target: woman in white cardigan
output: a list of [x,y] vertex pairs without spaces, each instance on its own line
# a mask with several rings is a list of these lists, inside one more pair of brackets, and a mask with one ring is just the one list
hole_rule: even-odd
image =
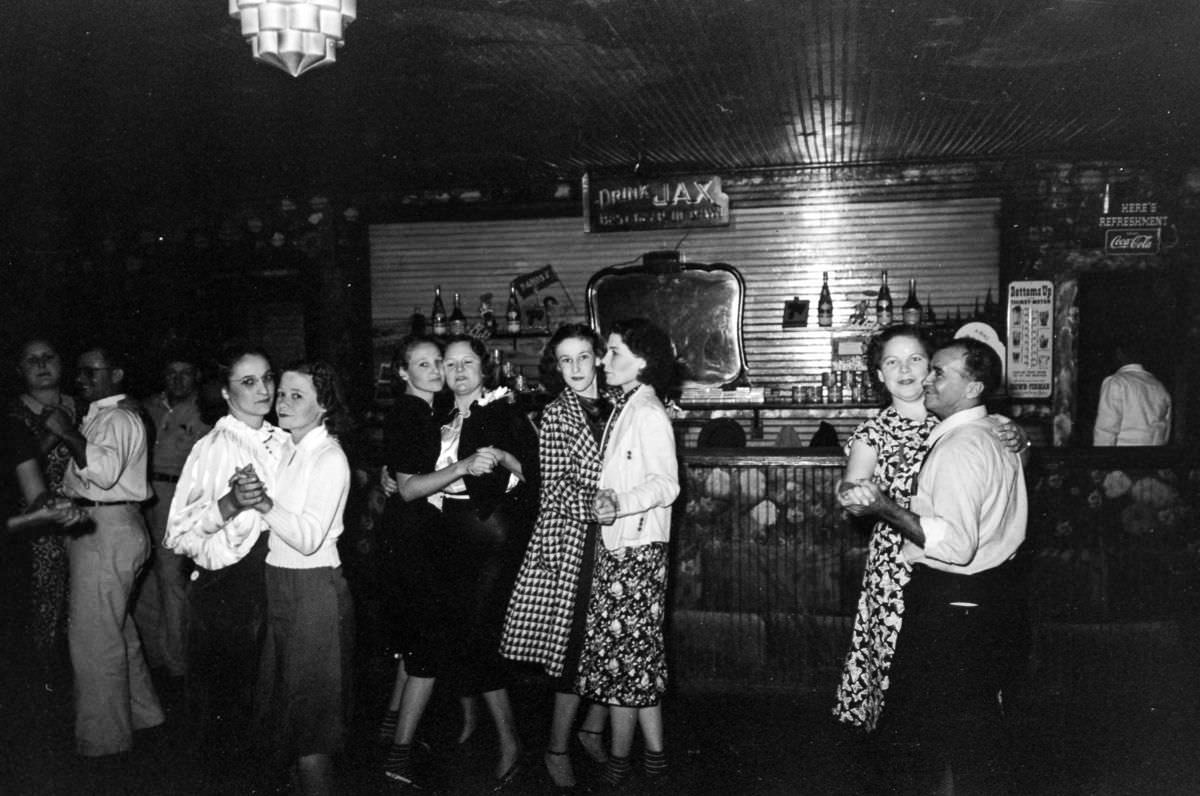
[[611,751],[603,778],[615,786],[630,772],[630,753],[636,726],[641,728],[645,750],[644,771],[651,778],[665,772],[661,699],[667,680],[663,631],[672,504],[680,491],[673,429],[662,402],[675,372],[674,348],[667,333],[642,318],[615,323],[610,333],[603,363],[608,384],[617,389],[616,406],[602,442],[603,466],[595,505],[597,518],[602,527],[578,677],[578,692],[583,698],[611,705]]

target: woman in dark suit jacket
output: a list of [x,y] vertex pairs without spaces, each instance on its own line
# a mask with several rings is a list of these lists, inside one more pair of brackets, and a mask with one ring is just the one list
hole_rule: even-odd
[[442,490],[442,512],[452,556],[450,626],[460,637],[450,644],[453,652],[447,674],[461,696],[482,694],[496,724],[501,753],[495,772],[497,788],[510,783],[518,771],[521,749],[506,688],[508,670],[499,650],[505,611],[536,514],[538,476],[537,437],[531,422],[499,391],[485,392],[483,376],[487,359],[486,348],[475,338],[465,336],[448,338],[444,355],[446,382],[454,395],[455,407],[447,424],[443,426],[438,469],[467,456],[493,456],[494,467],[490,472],[466,476]]

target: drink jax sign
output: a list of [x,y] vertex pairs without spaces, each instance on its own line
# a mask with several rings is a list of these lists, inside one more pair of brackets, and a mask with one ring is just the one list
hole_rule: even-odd
[[583,178],[584,213],[588,232],[600,232],[722,226],[730,224],[728,196],[723,193],[721,178],[715,175],[678,175],[654,179],[596,177],[585,174]]
[[1054,295],[1053,283],[1049,281],[1021,281],[1010,283],[1008,291],[1007,366],[1007,389],[1010,397],[1020,399],[1050,398],[1052,386]]
[[1157,202],[1122,202],[1119,206],[1119,214],[1102,214],[1099,219],[1099,226],[1104,232],[1104,250],[1106,254],[1129,254],[1142,255],[1157,254],[1161,252],[1162,228],[1168,224],[1168,216],[1159,213]]

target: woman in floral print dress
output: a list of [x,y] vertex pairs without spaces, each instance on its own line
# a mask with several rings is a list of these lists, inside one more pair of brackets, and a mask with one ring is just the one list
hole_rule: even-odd
[[630,754],[635,729],[640,728],[644,740],[644,772],[652,778],[665,772],[661,697],[666,685],[663,623],[666,607],[666,581],[672,505],[679,493],[678,470],[673,430],[662,401],[674,373],[674,349],[668,334],[644,319],[617,322],[610,331],[604,367],[608,383],[620,391],[601,446],[604,457],[595,507],[601,531],[577,684],[580,697],[610,705],[611,743],[604,778],[610,785],[618,785],[630,771]]
[[[24,391],[13,399],[8,408],[8,414],[22,423],[37,440],[45,484],[51,495],[60,494],[63,476],[71,460],[70,450],[60,438],[47,430],[45,422],[50,413],[62,413],[73,426],[77,417],[75,401],[61,390],[62,362],[57,351],[48,340],[34,338],[26,341],[19,350],[18,370],[24,383]],[[31,540],[31,602],[30,633],[46,688],[53,688],[61,644],[65,634],[68,575],[65,534],[52,530]]]
[[[916,478],[928,449],[924,443],[937,420],[925,410],[923,383],[929,372],[931,346],[916,327],[896,325],[880,333],[872,341],[867,354],[871,368],[891,398],[888,406],[856,428],[847,444],[847,465],[838,486],[839,498],[843,485],[874,479],[902,507],[907,508],[916,483]],[[849,652],[846,658],[833,712],[838,720],[870,732],[876,728],[884,707],[890,668],[902,622],[904,608],[903,591],[912,571],[903,556],[903,537],[889,525],[881,520],[873,527]],[[1014,423],[1004,423],[997,432],[1014,452],[1024,451],[1028,445],[1024,434]]]

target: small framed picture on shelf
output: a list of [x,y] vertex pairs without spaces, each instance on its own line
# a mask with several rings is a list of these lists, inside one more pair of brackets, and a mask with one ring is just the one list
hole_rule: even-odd
[[810,302],[807,300],[801,300],[795,298],[784,302],[782,325],[784,328],[793,327],[803,327],[807,326],[807,322]]

